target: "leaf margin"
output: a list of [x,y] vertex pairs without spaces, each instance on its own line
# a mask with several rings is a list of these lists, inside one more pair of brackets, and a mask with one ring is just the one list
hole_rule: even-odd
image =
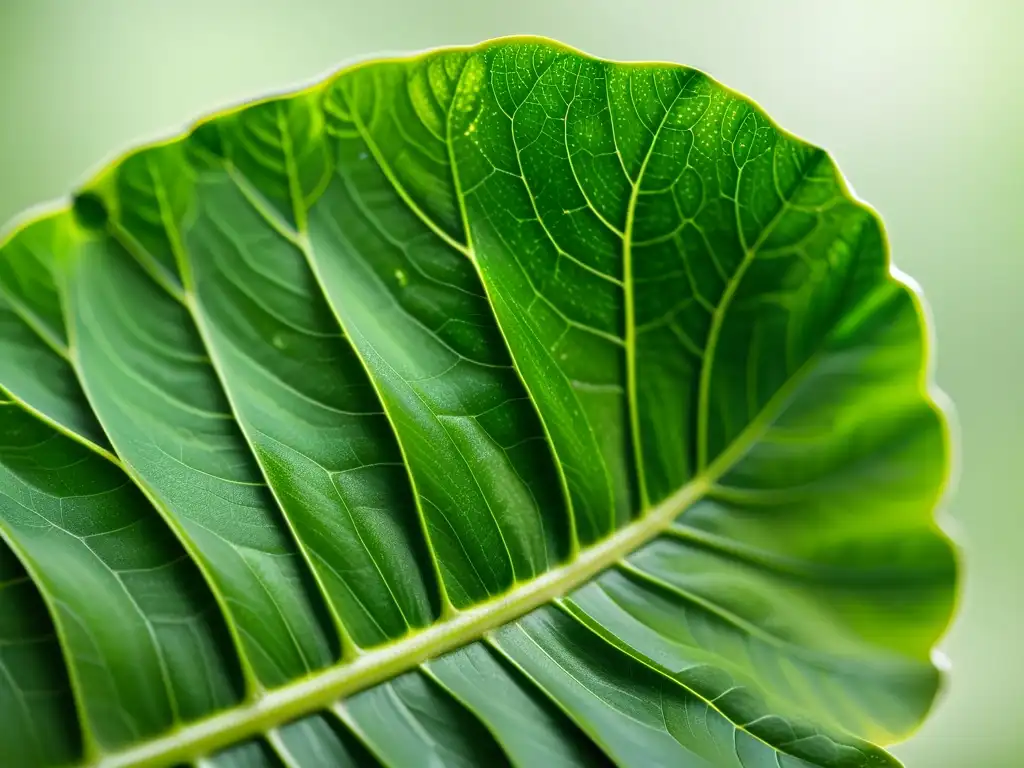
[[[163,735],[102,756],[98,766],[134,765],[156,756],[166,760],[198,758],[322,709],[340,698],[413,669],[428,660],[469,643],[584,584],[623,557],[652,539],[695,502],[730,464],[726,461],[752,425],[748,425],[726,450],[663,501],[652,506],[643,504],[639,517],[594,544],[573,552],[569,561],[500,595],[457,613],[454,618],[441,616],[436,624],[371,649],[355,661],[339,661],[318,672],[189,723]],[[70,195],[29,207],[0,228],[0,249],[35,223],[63,214],[74,215],[80,203],[130,156],[185,140],[199,127],[262,104],[328,89],[339,77],[365,67],[388,63],[408,63],[438,52],[474,52],[498,44],[541,44],[557,51],[600,62],[659,67],[678,67],[679,63],[656,60],[620,61],[591,55],[562,42],[538,35],[511,35],[491,38],[475,44],[435,46],[412,51],[354,56],[320,75],[208,112],[177,129],[111,154],[84,174]],[[840,193],[865,212],[879,225],[887,273],[884,285],[905,289],[914,308],[921,345],[922,363],[918,372],[917,395],[935,414],[941,429],[942,475],[929,523],[951,549],[955,577],[950,611],[930,660],[939,673],[939,688],[927,711],[906,738],[917,732],[945,694],[950,666],[937,646],[957,616],[963,593],[963,553],[951,528],[948,507],[961,473],[959,420],[953,402],[935,381],[935,321],[921,285],[893,263],[889,234],[880,213],[856,194],[839,165],[833,162]],[[759,109],[780,137],[806,141],[780,126],[756,101],[697,69],[720,90]],[[35,416],[65,436],[102,455],[106,452],[42,414],[33,412]],[[784,390],[799,380],[799,371],[785,381]],[[145,494],[145,488],[129,467],[128,474]],[[456,249],[476,261],[460,243]],[[830,162],[834,157],[826,150],[821,150]],[[369,663],[376,657],[383,659],[378,665]],[[152,749],[166,742],[168,749]],[[451,236],[440,235],[451,246]]]

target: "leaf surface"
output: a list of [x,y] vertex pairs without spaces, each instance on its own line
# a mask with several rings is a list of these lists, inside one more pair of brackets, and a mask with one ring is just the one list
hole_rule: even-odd
[[268,766],[626,765],[855,768],[898,764],[882,747],[909,735],[927,713],[940,681],[930,653],[951,615],[956,571],[953,548],[932,517],[946,483],[950,446],[945,418],[929,387],[926,337],[918,294],[892,272],[879,217],[853,197],[827,154],[783,132],[750,101],[684,66],[603,62],[544,39],[516,38],[353,66],[312,87],[209,117],[178,138],[131,152],[80,189],[71,205],[17,228],[0,249],[0,761],[13,764]]

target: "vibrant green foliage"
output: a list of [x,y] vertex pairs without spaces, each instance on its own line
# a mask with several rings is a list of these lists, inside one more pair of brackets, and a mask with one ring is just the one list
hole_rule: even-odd
[[542,40],[516,39],[355,66],[310,89],[209,118],[183,137],[127,155],[60,209],[15,231],[0,252],[0,765],[317,766],[416,765],[895,766],[880,746],[906,736],[925,716],[940,680],[929,653],[950,617],[955,577],[953,550],[932,517],[946,478],[949,446],[943,416],[929,395],[923,317],[914,292],[891,274],[879,219],[851,196],[827,154],[780,131],[755,106],[698,72],[677,66],[607,63]]

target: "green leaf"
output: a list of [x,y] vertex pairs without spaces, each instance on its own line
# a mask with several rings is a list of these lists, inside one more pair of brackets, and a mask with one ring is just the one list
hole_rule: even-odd
[[879,217],[853,197],[827,154],[778,129],[753,103],[684,66],[603,62],[543,39],[515,38],[353,66],[310,88],[208,117],[182,136],[129,153],[77,192],[73,203],[19,227],[0,247],[0,760],[5,765],[407,766],[411,765],[857,767],[898,765],[881,747],[910,735],[927,713],[941,680],[930,653],[951,617],[956,576],[955,551],[932,517],[948,478],[949,431],[931,386],[921,298],[891,267]]

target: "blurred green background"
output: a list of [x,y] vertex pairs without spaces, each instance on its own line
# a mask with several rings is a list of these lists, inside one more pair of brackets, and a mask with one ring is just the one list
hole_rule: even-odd
[[935,318],[937,379],[957,405],[961,448],[957,489],[943,516],[964,548],[966,568],[960,613],[941,649],[952,663],[948,689],[924,729],[895,750],[910,768],[1011,768],[1024,765],[1024,509],[1018,489],[1024,476],[1019,445],[1024,436],[1024,182],[1024,2],[1018,0],[518,0],[511,2],[451,0],[0,0],[0,222],[33,204],[62,196],[102,162],[133,143],[167,134],[204,112],[316,77],[354,58],[523,33],[544,34],[606,58],[670,60],[698,67],[759,101],[784,127],[831,150],[860,196],[878,208],[887,222],[896,263],[923,285]]

